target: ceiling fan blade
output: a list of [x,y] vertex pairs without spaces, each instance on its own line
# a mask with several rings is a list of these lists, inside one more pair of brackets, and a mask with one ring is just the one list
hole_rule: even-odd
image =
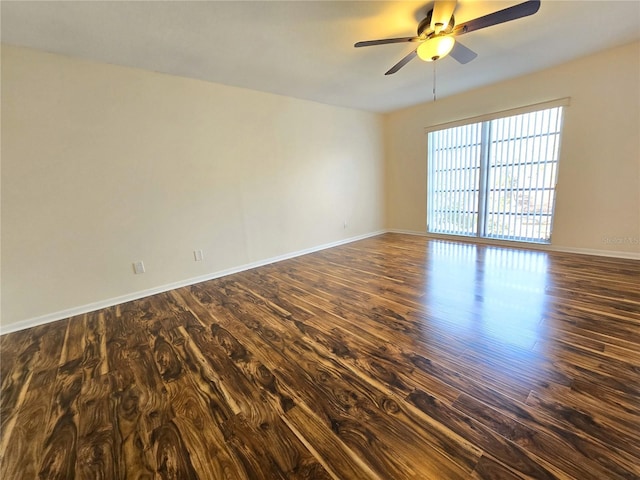
[[440,30],[445,28],[449,23],[453,14],[457,4],[457,0],[436,0],[433,9],[431,19],[430,30],[440,32],[435,28],[439,25]]
[[466,64],[473,60],[477,57],[477,53],[465,46],[458,41],[457,40],[454,46],[449,55],[457,61],[462,64]]
[[401,59],[401,60],[385,73],[385,75],[389,75],[395,73],[415,57],[417,56],[417,49],[411,52]]
[[530,0],[523,3],[492,13],[455,26],[453,30],[452,34],[457,36],[491,26],[503,23],[534,14],[540,9],[540,0]]
[[357,48],[362,47],[379,45],[395,43],[412,42],[421,40],[421,37],[403,37],[401,38],[396,38],[384,39],[365,41],[358,42],[353,45]]

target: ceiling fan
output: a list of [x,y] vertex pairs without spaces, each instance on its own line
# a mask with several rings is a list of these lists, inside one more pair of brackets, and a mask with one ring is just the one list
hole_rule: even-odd
[[540,0],[532,0],[456,25],[453,14],[457,5],[457,0],[435,0],[434,6],[419,24],[417,30],[417,36],[364,41],[358,42],[354,46],[359,47],[408,42],[420,42],[417,48],[403,58],[384,74],[387,75],[394,74],[416,56],[426,61],[435,61],[449,54],[461,64],[465,64],[476,58],[477,54],[457,41],[455,37],[477,30],[525,17],[536,13],[540,7]]

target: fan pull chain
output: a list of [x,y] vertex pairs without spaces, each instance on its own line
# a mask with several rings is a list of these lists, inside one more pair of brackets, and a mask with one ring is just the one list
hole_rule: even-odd
[[433,61],[433,100],[435,103],[436,99],[436,61]]

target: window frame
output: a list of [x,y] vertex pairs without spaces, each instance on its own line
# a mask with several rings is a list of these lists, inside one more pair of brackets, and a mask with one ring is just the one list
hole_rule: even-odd
[[[570,104],[570,96],[558,99],[490,113],[425,127],[424,131],[427,138],[427,223],[427,234],[437,236],[450,236],[498,241],[541,244],[550,244],[553,231],[553,222],[556,204],[558,179],[558,167],[561,155],[561,147],[566,109]],[[557,157],[554,162],[556,170],[553,182],[553,194],[548,239],[538,239],[534,237],[518,237],[511,235],[486,234],[485,229],[488,220],[485,209],[489,192],[487,177],[490,169],[488,162],[487,150],[491,140],[484,131],[486,122],[550,109],[558,107],[563,107],[557,129],[558,135]],[[429,133],[458,127],[469,126],[477,124],[482,131],[480,145],[482,152],[480,156],[479,172],[480,178],[477,183],[478,197],[476,225],[471,233],[441,232],[431,232],[429,224],[430,201],[433,201],[432,193],[429,188],[430,177],[433,173],[430,158],[431,147],[429,143]]]

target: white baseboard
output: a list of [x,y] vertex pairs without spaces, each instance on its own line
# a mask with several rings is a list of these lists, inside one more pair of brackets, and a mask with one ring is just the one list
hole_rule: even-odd
[[544,250],[560,252],[581,254],[584,255],[600,256],[617,258],[635,260],[640,260],[640,253],[630,252],[616,251],[593,249],[577,248],[549,245],[544,248]]
[[636,260],[640,260],[640,253],[617,251],[568,247],[545,244],[540,244],[488,239],[473,237],[468,237],[437,234],[430,234],[425,232],[397,229],[388,229],[387,232],[421,236],[428,237],[437,240],[463,242],[526,249],[580,254],[586,255],[609,257]]
[[576,248],[550,245],[525,244],[518,242],[498,241],[474,238],[439,235],[431,235],[424,232],[398,229],[385,229],[305,249],[219,271],[124,295],[56,312],[49,314],[4,325],[0,325],[0,335],[6,334],[101,309],[175,289],[191,285],[258,267],[364,239],[386,233],[395,233],[422,236],[445,241],[452,241],[474,243],[510,247],[591,255],[640,260],[640,253]]
[[269,264],[315,252],[356,241],[386,233],[386,229],[373,232],[289,253],[242,265],[200,276],[186,279],[156,287],[72,308],[0,326],[0,335],[6,334],[79,315],[131,301],[179,288],[195,284]]
[[387,233],[395,233],[411,235],[422,236],[428,236],[425,232],[409,230],[397,229],[386,229]]

